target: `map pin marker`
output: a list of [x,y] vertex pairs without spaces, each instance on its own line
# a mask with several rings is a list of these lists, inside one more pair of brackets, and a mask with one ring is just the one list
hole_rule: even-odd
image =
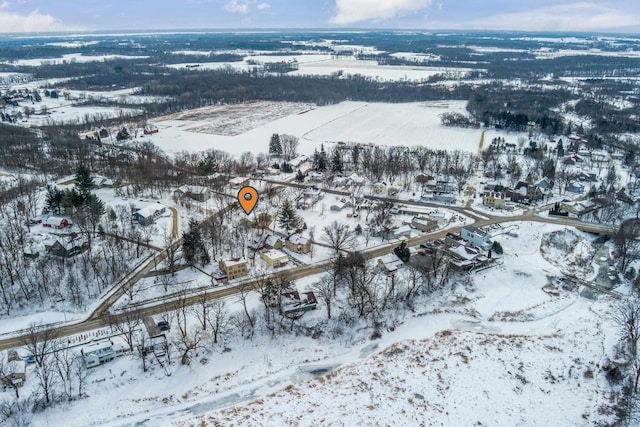
[[246,215],[249,215],[255,207],[257,203],[258,199],[258,193],[256,189],[250,186],[245,186],[239,190],[237,197],[240,204]]

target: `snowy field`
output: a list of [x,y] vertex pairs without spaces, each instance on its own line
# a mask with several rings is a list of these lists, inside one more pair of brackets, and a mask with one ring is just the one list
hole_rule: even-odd
[[[613,422],[608,383],[600,366],[604,358],[611,357],[616,335],[608,318],[611,301],[604,296],[596,301],[580,297],[575,290],[558,289],[558,294],[544,292],[551,276],[559,275],[563,258],[558,259],[559,266],[549,264],[538,251],[544,235],[563,229],[559,226],[523,223],[514,235],[501,238],[505,251],[504,264],[473,275],[473,282],[421,300],[414,313],[402,311],[387,314],[397,327],[385,331],[379,340],[370,340],[368,328],[314,338],[287,333],[273,337],[261,333],[248,340],[226,335],[222,343],[211,346],[198,356],[208,359],[183,367],[175,360],[168,373],[153,362],[150,372],[141,373],[140,360],[128,356],[91,370],[86,399],[62,404],[34,417],[35,425],[114,426],[141,424],[146,426],[187,425],[238,425],[263,426],[268,419],[270,425],[371,425],[373,419],[377,425],[548,425],[560,426],[595,425]],[[306,314],[302,321],[309,327],[327,317],[322,304],[317,311]],[[319,279],[317,275],[297,282],[301,291]],[[236,296],[225,299],[232,310],[241,310]],[[248,306],[252,308],[260,307],[259,297],[252,293]]]
[[45,58],[27,59],[3,62],[11,65],[20,66],[31,66],[36,67],[42,65],[52,65],[68,63],[105,62],[104,61],[116,59],[144,59],[149,57],[146,56],[109,55],[85,56],[80,53],[74,53],[70,54],[65,54],[58,58]]
[[[478,151],[481,133],[481,129],[466,129],[442,126],[440,122],[440,114],[447,112],[465,112],[465,101],[447,101],[395,104],[354,102],[348,101],[333,105],[320,107],[267,122],[257,126],[250,120],[244,123],[235,113],[237,106],[221,107],[219,116],[215,119],[213,129],[210,120],[189,121],[181,120],[162,120],[155,122],[160,131],[150,138],[156,145],[167,153],[175,153],[183,150],[192,151],[201,151],[212,148],[224,150],[236,155],[247,151],[258,152],[267,150],[270,138],[273,133],[293,134],[301,139],[298,153],[309,155],[323,143],[342,141],[369,143],[380,145],[421,145],[436,149]],[[282,110],[278,103],[259,103],[269,110]],[[229,125],[232,131],[221,128],[230,118],[224,114],[234,116]],[[220,134],[199,133],[199,130],[215,131],[217,127]],[[223,133],[235,133],[239,130],[252,129],[234,136]],[[275,116],[268,111],[260,114],[263,117]]]
[[[379,65],[377,61],[367,60],[361,60],[350,57],[321,54],[309,55],[280,55],[276,56],[264,55],[254,55],[246,56],[243,61],[231,62],[206,62],[171,64],[167,66],[176,69],[213,70],[229,67],[241,71],[248,71],[256,67],[255,63],[270,63],[296,60],[298,64],[298,70],[289,72],[288,75],[328,76],[340,74],[347,75],[359,75],[380,81],[425,81],[432,76],[445,73],[454,74],[462,78],[475,69],[450,67],[436,67]],[[415,60],[432,59],[431,57],[423,57],[417,56]]]

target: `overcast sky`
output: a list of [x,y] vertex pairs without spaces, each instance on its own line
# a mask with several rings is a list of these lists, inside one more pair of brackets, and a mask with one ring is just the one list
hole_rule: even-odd
[[93,0],[0,0],[0,33],[14,32],[99,30],[192,29],[265,28],[372,28],[421,29],[473,29],[490,30],[627,32],[640,33],[640,0],[586,1],[541,0],[531,1],[499,0]]

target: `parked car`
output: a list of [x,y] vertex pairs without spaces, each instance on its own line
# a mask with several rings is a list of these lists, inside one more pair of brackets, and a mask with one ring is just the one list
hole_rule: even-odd
[[170,326],[168,322],[164,320],[162,320],[157,323],[157,325],[158,329],[163,332],[165,331],[169,331],[170,330]]

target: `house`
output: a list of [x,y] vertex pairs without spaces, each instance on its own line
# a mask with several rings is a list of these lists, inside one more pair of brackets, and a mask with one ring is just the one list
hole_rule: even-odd
[[8,385],[12,387],[22,387],[26,381],[26,365],[25,361],[8,357],[3,371],[1,374],[4,376],[0,377],[0,383]]
[[89,241],[77,237],[67,240],[61,239],[49,240],[44,242],[45,249],[49,254],[60,257],[67,258],[72,257],[90,248],[90,244]]
[[232,280],[237,278],[247,276],[248,272],[247,262],[245,258],[231,258],[233,259],[219,260],[219,267],[226,275],[228,280]]
[[435,212],[431,212],[426,216],[431,219],[436,221],[438,226],[438,227],[442,227],[446,225],[448,222],[445,214],[441,212],[437,211],[433,211]]
[[154,125],[153,124],[149,124],[144,127],[143,132],[144,135],[151,135],[159,132],[158,128]]
[[551,180],[547,178],[542,178],[537,184],[536,182],[536,186],[543,190],[552,190],[554,186],[554,181]]
[[72,225],[71,221],[67,218],[54,216],[50,216],[42,221],[42,226],[48,228],[62,229],[68,227]]
[[186,197],[198,201],[203,202],[209,200],[211,197],[211,191],[208,187],[193,185],[183,185],[174,191],[173,195],[177,199],[181,199],[182,197]]
[[371,185],[371,189],[373,193],[378,194],[385,194],[387,191],[387,186],[385,183],[381,182],[376,182]]
[[567,156],[563,158],[563,163],[569,165],[575,165],[576,163],[580,163],[584,161],[582,157],[579,154],[575,153],[573,155]]
[[110,341],[103,341],[99,342],[96,342],[82,348],[81,353],[86,367],[89,368],[101,365],[123,355],[123,346],[120,344],[114,344]]
[[415,176],[415,182],[421,184],[425,184],[429,182],[430,181],[434,180],[434,177],[423,173],[421,173]]
[[421,231],[428,232],[435,230],[438,226],[438,222],[436,220],[432,219],[414,216],[412,219],[411,224],[413,227]]
[[560,203],[560,210],[580,217],[584,215],[594,211],[598,209],[600,205],[596,205],[593,201],[583,200],[585,201],[571,202]]
[[316,309],[317,305],[317,299],[313,291],[304,292],[291,291],[289,292],[285,292],[281,294],[281,304],[282,310],[285,315],[302,315],[304,312]]
[[393,238],[395,239],[408,238],[410,237],[413,230],[413,228],[409,225],[402,225],[392,230]]
[[264,248],[265,244],[265,242],[268,236],[264,235],[253,235],[255,236],[251,237],[247,244],[247,247],[255,251],[259,250]]
[[325,177],[324,173],[320,172],[312,171],[308,173],[308,177],[310,181],[315,182],[322,182],[325,178]]
[[268,249],[273,249],[277,250],[282,248],[284,245],[283,241],[278,236],[274,235],[268,235],[265,240],[264,242],[264,246]]
[[340,201],[336,201],[336,202],[330,205],[330,210],[333,211],[340,211],[345,208],[345,202]]
[[393,274],[400,268],[405,264],[395,253],[391,253],[378,258],[377,263],[379,267],[389,275]]
[[310,252],[311,248],[311,244],[309,239],[305,238],[298,234],[292,234],[285,242],[285,248],[294,252],[306,254]]
[[435,191],[441,193],[453,193],[457,191],[457,189],[454,183],[450,181],[446,180],[437,180],[436,183]]
[[461,270],[470,270],[487,264],[491,260],[483,255],[476,249],[461,245],[453,247],[450,247],[446,249],[447,254],[449,258],[450,265],[454,268]]
[[483,205],[497,209],[504,209],[506,204],[506,197],[505,193],[499,192],[495,192],[491,191],[484,194],[483,197]]
[[506,195],[512,199],[512,200],[517,202],[526,199],[530,201],[536,201],[544,199],[544,193],[541,188],[537,187],[536,185],[532,185],[522,181],[519,181],[516,185],[513,191],[508,191]]
[[159,216],[166,212],[166,208],[163,204],[157,203],[151,203],[140,205],[133,208],[133,220],[141,225],[146,226],[152,224],[155,220]]
[[260,256],[270,267],[274,268],[278,268],[283,266],[287,264],[289,260],[288,256],[280,250],[274,249],[269,250],[261,252]]
[[[146,354],[150,354],[152,353],[157,357],[161,357],[165,355],[168,347],[167,339],[164,333],[150,337],[146,338],[143,343],[144,347],[143,349]],[[142,344],[137,346],[141,349]]]
[[98,189],[103,188],[112,188],[114,184],[112,180],[105,177],[99,176],[92,176],[92,180],[94,187]]
[[298,203],[298,206],[303,209],[312,207],[316,203],[323,198],[322,191],[314,187],[308,187],[303,191],[301,199]]
[[485,231],[472,226],[464,226],[461,231],[461,237],[468,242],[472,246],[485,251],[488,251],[491,247],[493,243]]
[[584,193],[585,187],[582,183],[575,181],[573,181],[566,186],[565,190],[568,192],[576,194],[580,194]]
[[238,189],[249,185],[250,180],[246,177],[236,177],[229,180],[229,183],[232,188]]

